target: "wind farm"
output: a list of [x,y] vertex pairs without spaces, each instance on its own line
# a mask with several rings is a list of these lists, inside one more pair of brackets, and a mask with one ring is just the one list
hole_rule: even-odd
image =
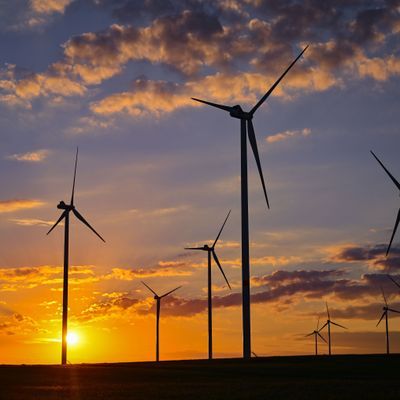
[[399,396],[398,369],[400,365],[400,254],[398,197],[400,102],[399,1],[375,0],[364,2],[179,0],[20,0],[0,5],[2,62],[0,66],[0,238],[0,396],[9,399],[253,399],[272,398],[295,399],[395,399]]

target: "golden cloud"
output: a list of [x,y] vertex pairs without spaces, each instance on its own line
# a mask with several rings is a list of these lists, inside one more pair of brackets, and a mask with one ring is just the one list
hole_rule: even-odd
[[12,199],[10,200],[0,200],[0,213],[14,212],[15,211],[34,208],[39,207],[45,204],[44,202],[38,200],[24,199]]

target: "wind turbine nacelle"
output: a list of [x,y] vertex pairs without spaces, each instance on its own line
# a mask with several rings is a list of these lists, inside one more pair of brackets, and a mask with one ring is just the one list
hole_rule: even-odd
[[236,105],[232,107],[232,111],[230,111],[230,116],[236,118],[241,119],[245,119],[249,120],[253,118],[252,117],[249,113],[243,111],[243,110],[240,105]]
[[75,207],[71,205],[67,205],[64,201],[60,201],[60,202],[57,206],[58,209],[67,210],[71,210]]

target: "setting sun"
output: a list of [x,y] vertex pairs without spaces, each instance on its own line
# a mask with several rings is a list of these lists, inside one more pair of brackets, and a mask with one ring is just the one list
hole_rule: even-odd
[[67,341],[68,345],[72,345],[73,346],[78,344],[80,339],[78,334],[75,332],[69,332],[67,335]]

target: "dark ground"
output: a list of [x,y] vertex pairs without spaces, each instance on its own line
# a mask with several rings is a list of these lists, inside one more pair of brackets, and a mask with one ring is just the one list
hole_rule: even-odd
[[206,400],[221,399],[312,399],[316,400],[345,399],[400,399],[400,356],[365,355],[361,356],[282,357],[254,358],[249,361],[237,359],[206,361],[182,361],[154,363],[88,364],[61,366],[0,366],[0,400],[28,399],[74,399],[95,400],[133,399],[138,400],[175,399]]

